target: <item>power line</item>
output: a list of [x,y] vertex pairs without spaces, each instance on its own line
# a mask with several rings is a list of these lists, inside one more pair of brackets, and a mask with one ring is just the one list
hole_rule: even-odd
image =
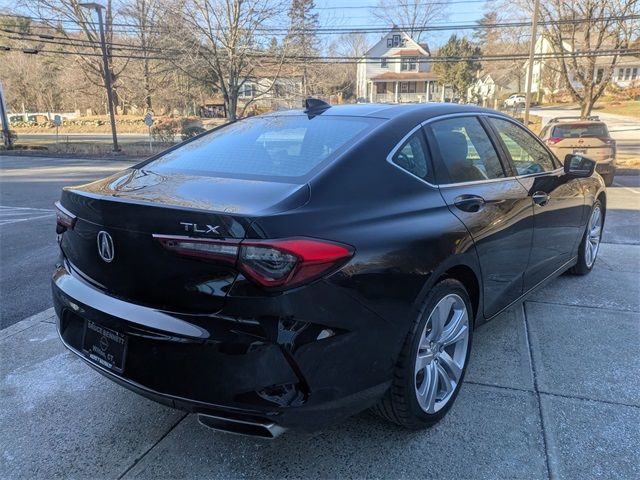
[[[630,49],[595,50],[574,52],[554,52],[534,55],[536,60],[577,57],[620,56],[640,56],[640,49]],[[422,58],[416,58],[414,63],[430,63],[472,61],[486,62],[490,61],[525,60],[529,57],[527,53],[521,54],[507,54],[452,57],[437,56]],[[339,64],[378,63],[382,57],[363,58],[353,57],[309,56],[293,56],[284,58],[303,62],[320,64],[324,63]],[[26,53],[34,54],[65,55],[102,56],[97,53],[83,53],[61,50],[29,49],[19,49]],[[176,57],[146,56],[112,54],[111,58],[159,60],[174,61]],[[249,55],[260,59],[265,63],[279,64],[281,59],[265,57],[255,54]],[[387,57],[388,63],[402,63],[400,58]],[[0,47],[0,50],[17,50],[11,47]]]
[[[449,23],[437,23],[421,27],[398,26],[394,29],[419,32],[434,31],[461,30],[492,29],[497,28],[530,27],[532,22],[527,20],[511,22],[453,24]],[[323,27],[298,29],[295,33],[312,33],[322,35],[330,35],[352,33],[387,33],[395,28],[385,26],[370,26],[352,27]],[[640,19],[640,15],[617,16],[613,15],[604,17],[549,20],[538,22],[539,25],[572,25],[586,23],[594,23],[610,21],[627,21]],[[289,27],[272,27],[259,27],[254,30],[267,34],[276,35],[288,35],[292,32]],[[140,30],[139,25],[113,22],[112,27],[127,27]],[[55,22],[61,20],[34,17],[18,16],[35,21],[48,21]],[[147,27],[147,31],[168,32],[169,30],[163,27]],[[95,22],[64,20],[64,22],[78,24],[94,24]],[[33,27],[42,28],[55,28],[43,25]],[[130,33],[130,30],[118,30],[123,33]],[[16,24],[10,24],[17,27],[24,27],[24,25]]]

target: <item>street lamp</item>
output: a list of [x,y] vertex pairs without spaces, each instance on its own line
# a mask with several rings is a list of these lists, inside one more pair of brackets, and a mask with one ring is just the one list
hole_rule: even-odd
[[94,2],[89,2],[87,3],[79,3],[78,6],[96,11],[97,12],[100,35],[104,77],[105,87],[107,91],[108,103],[113,143],[113,152],[119,152],[120,150],[117,140],[113,99],[111,80],[111,72],[109,66],[107,52],[106,41],[104,31],[102,13],[104,6]]

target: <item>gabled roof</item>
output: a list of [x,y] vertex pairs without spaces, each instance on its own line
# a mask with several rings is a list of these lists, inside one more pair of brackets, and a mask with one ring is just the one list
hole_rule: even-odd
[[[385,34],[370,48],[366,51],[363,57],[367,57],[373,48],[380,43],[384,41],[391,34],[400,34],[411,43],[411,48],[412,48],[418,51],[420,55],[430,56],[430,52],[427,43],[420,44],[417,42],[409,35],[398,27],[394,25],[389,31]],[[407,48],[406,46],[404,47],[394,47],[397,48]]]

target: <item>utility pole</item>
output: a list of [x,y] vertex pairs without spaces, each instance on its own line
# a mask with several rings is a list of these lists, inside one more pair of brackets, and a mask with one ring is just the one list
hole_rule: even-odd
[[104,79],[105,87],[107,91],[108,107],[112,134],[113,148],[114,153],[121,151],[118,145],[113,100],[113,96],[111,80],[111,71],[109,67],[106,42],[103,23],[102,11],[105,7],[97,3],[79,3],[78,6],[94,10],[97,12],[100,36],[103,65]]
[[8,151],[12,149],[12,140],[10,134],[10,128],[7,114],[6,105],[4,99],[4,94],[2,84],[0,81],[0,120],[2,123],[2,129],[5,147]]
[[540,0],[535,0],[534,5],[534,9],[532,23],[530,44],[528,64],[526,87],[524,119],[523,120],[524,125],[528,127],[529,119],[529,113],[531,101],[531,91],[533,67],[533,63],[537,36],[537,27],[540,5],[539,7]]

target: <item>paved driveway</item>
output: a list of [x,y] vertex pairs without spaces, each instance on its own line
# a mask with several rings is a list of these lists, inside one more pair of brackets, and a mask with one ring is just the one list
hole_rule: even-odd
[[599,260],[588,277],[561,276],[527,301],[476,331],[469,373],[456,403],[444,421],[428,431],[406,432],[366,413],[314,434],[290,432],[271,442],[213,432],[198,425],[194,417],[154,404],[108,381],[63,349],[55,333],[51,309],[0,331],[0,478],[205,478],[342,478],[640,478],[640,233],[640,223],[633,221],[640,209],[640,192],[634,179],[627,187],[610,188],[610,215]]

